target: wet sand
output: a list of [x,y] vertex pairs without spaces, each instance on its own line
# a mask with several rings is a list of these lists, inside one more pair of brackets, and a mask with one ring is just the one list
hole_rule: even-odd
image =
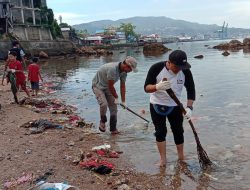
[[[0,177],[1,189],[4,182],[11,181],[27,174],[33,174],[34,179],[42,175],[47,171],[53,169],[53,174],[48,178],[47,182],[66,182],[81,189],[114,189],[120,186],[126,186],[132,189],[167,189],[160,176],[156,175],[150,175],[136,172],[128,160],[125,152],[118,158],[109,158],[110,162],[114,163],[116,168],[113,173],[106,175],[99,175],[91,171],[79,167],[79,165],[74,165],[72,162],[79,154],[81,150],[86,154],[91,151],[91,148],[106,143],[110,144],[116,150],[120,150],[114,142],[105,142],[98,133],[87,131],[81,128],[63,129],[65,130],[56,129],[46,130],[45,132],[37,134],[28,134],[26,128],[19,127],[27,122],[36,119],[54,119],[61,116],[47,113],[36,113],[25,107],[11,103],[13,100],[9,85],[0,86],[0,97],[2,107],[0,113],[0,160],[1,168]],[[16,186],[14,189],[29,189],[33,184],[25,183]],[[20,92],[18,97],[25,97],[24,93]],[[74,142],[72,146],[69,146],[69,142]]]

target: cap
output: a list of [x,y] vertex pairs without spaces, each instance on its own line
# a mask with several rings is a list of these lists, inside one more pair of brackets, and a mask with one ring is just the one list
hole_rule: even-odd
[[176,50],[172,52],[171,52],[169,56],[169,61],[174,64],[180,69],[184,70],[186,69],[190,69],[191,67],[191,66],[187,61],[187,56],[185,52],[181,50]]
[[135,67],[137,67],[137,63],[136,59],[130,56],[128,56],[125,60],[126,64],[128,64],[131,68],[133,72],[138,72],[138,69]]

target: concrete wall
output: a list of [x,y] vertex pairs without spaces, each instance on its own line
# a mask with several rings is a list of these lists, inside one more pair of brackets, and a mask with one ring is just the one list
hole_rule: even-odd
[[25,27],[27,26],[19,26],[15,25],[13,31],[14,35],[18,37],[18,39],[23,40],[31,40],[29,41],[36,40],[52,40],[52,37],[49,28],[44,28],[33,26]]
[[28,37],[28,40],[32,40],[30,41],[36,40],[40,40],[40,31],[39,33],[40,28],[34,27],[27,27],[26,29]]
[[18,39],[24,40],[28,40],[26,36],[25,27],[20,26],[16,26],[13,30],[14,35],[17,37],[18,37]]
[[[74,51],[72,43],[69,41],[20,41],[20,43],[23,48],[25,52],[25,53],[30,54],[34,56],[38,56],[41,51],[43,51],[49,55],[49,56],[53,56],[63,54],[69,54],[74,53]],[[8,50],[11,48],[11,42],[9,41],[0,41],[0,59],[7,55]]]
[[40,28],[41,36],[42,40],[52,40],[52,37],[49,29],[45,28]]

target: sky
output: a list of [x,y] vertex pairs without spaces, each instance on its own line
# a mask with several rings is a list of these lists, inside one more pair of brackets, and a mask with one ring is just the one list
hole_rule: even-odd
[[244,28],[250,28],[250,0],[178,0],[47,0],[47,6],[53,9],[55,17],[58,20],[60,14],[62,17],[62,21],[71,25],[84,23],[101,20],[115,20],[137,16],[165,16],[174,19],[182,20],[204,24],[216,24],[221,26],[225,20],[229,27]]

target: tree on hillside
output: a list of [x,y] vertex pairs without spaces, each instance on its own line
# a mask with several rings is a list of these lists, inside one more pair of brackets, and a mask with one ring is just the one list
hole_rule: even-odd
[[134,33],[134,29],[137,27],[135,26],[130,23],[121,23],[120,28],[119,26],[120,31],[123,31],[125,33],[126,39],[130,36],[137,36],[135,32]]
[[52,35],[54,39],[57,37],[62,37],[62,34],[59,26],[56,19],[54,19],[54,14],[52,9],[46,7],[42,7],[41,10],[41,23],[44,27],[45,26],[49,27]]
[[88,29],[83,29],[85,30],[81,30],[77,31],[77,36],[83,38],[87,37],[88,35],[89,37],[89,34],[87,30]]

